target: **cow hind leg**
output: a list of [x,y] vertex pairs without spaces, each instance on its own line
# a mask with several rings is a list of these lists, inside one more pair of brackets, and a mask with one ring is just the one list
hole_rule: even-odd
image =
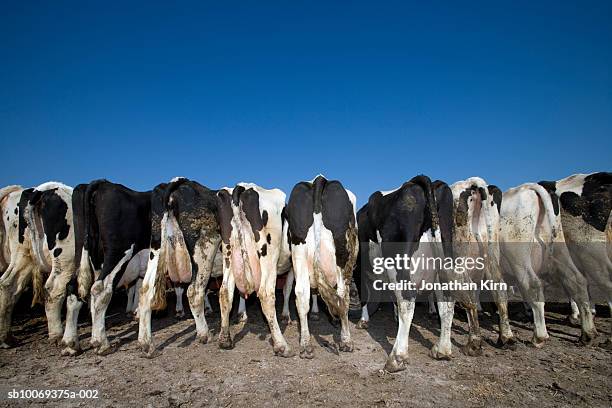
[[313,321],[319,321],[320,319],[320,314],[318,306],[318,297],[316,294],[312,294],[311,296],[311,300],[310,319]]
[[440,294],[436,294],[438,301],[438,311],[440,318],[441,329],[438,343],[433,346],[431,350],[431,356],[436,359],[441,360],[450,360],[452,356],[451,332],[454,313],[454,306],[455,302],[448,299],[444,299]]
[[[148,266],[144,278],[138,305],[139,315],[139,321],[138,342],[143,353],[148,357],[153,357],[155,348],[152,343],[151,324],[152,303],[155,296],[158,270],[158,265],[161,251],[152,249]],[[166,256],[162,251],[161,255]]]
[[290,324],[291,322],[289,305],[290,301],[291,292],[293,288],[294,280],[294,274],[293,270],[290,270],[287,275],[287,279],[283,288],[283,308],[281,316],[281,322],[286,324]]
[[235,287],[235,280],[229,268],[224,274],[225,274],[222,285],[219,292],[219,301],[221,316],[221,326],[218,340],[220,349],[230,349],[234,347],[229,328],[229,321]]
[[66,320],[66,324],[62,340],[62,344],[66,347],[60,352],[64,356],[74,356],[80,352],[80,345],[78,333],[78,318],[80,310],[83,304],[74,293],[68,294],[66,305],[67,309]]
[[[308,324],[308,313],[310,305],[310,286],[309,269],[306,263],[306,252],[305,248],[296,246],[296,253],[294,253],[294,268],[296,281],[295,288],[296,306],[298,313],[300,324],[300,358],[312,359],[314,356],[314,349],[310,343],[310,334]],[[297,254],[297,250],[301,250],[299,254]]]
[[410,300],[400,299],[398,295],[398,329],[395,343],[392,350],[387,359],[385,366],[385,370],[389,372],[397,372],[405,369],[408,356],[408,343],[410,328],[414,314],[415,304],[415,298],[411,296]]
[[294,354],[290,349],[281,331],[277,320],[275,304],[276,267],[276,265],[268,265],[265,261],[261,263],[262,269],[262,287],[258,293],[263,313],[268,323],[270,329],[273,342],[273,347],[275,355],[283,357],[292,357]]
[[28,265],[22,265],[21,267],[15,268],[10,266],[0,279],[0,348],[9,348],[10,327],[12,322],[12,313],[16,303],[30,281],[32,277],[32,267]]
[[238,311],[236,319],[239,322],[246,322],[248,319],[248,317],[246,309],[246,300],[242,297],[240,297],[239,300]]
[[180,286],[176,286],[174,289],[176,298],[175,311],[175,316],[177,319],[181,319],[185,317],[185,315],[183,303],[183,298],[184,288]]
[[209,329],[206,321],[205,312],[205,302],[206,288],[212,271],[215,254],[219,245],[219,240],[206,241],[197,245],[194,255],[194,259],[198,267],[198,270],[194,281],[187,290],[187,294],[191,310],[196,326],[196,337],[201,344],[207,344],[209,337]]

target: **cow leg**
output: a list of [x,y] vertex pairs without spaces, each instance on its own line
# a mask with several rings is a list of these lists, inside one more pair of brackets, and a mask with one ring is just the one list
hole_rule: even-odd
[[127,295],[127,302],[126,309],[125,311],[126,315],[130,315],[133,311],[134,307],[134,299],[135,285],[133,285],[128,288]]
[[492,294],[497,307],[499,318],[499,337],[497,343],[499,346],[505,349],[511,349],[515,347],[516,341],[510,325],[508,311],[508,301],[506,291],[493,291]]
[[78,333],[78,318],[80,310],[83,304],[74,293],[68,294],[66,305],[67,309],[66,320],[66,324],[63,337],[62,338],[62,344],[66,347],[62,350],[61,354],[65,356],[72,356],[77,354],[80,350],[80,345]]
[[158,273],[165,273],[165,271],[158,272],[158,268],[160,257],[165,256],[165,251],[160,251],[160,249],[151,249],[150,257],[144,279],[138,306],[139,314],[139,325],[138,340],[141,350],[149,357],[153,356],[154,348],[152,343],[151,324],[152,303],[155,296],[157,276]]
[[178,285],[174,287],[176,299],[175,312],[175,317],[178,319],[182,319],[185,315],[183,303],[183,298],[184,288]]
[[223,349],[229,349],[233,348],[233,344],[229,328],[229,321],[235,288],[235,281],[230,269],[224,267],[224,275],[222,284],[219,293],[219,300],[221,316],[221,326],[219,336],[219,347]]
[[207,284],[211,275],[216,251],[218,250],[220,240],[210,240],[205,236],[199,240],[194,251],[194,260],[198,268],[195,280],[189,287],[187,291],[187,295],[190,307],[196,326],[196,337],[200,343],[204,344],[208,343],[209,331],[205,316],[205,297]]
[[568,317],[568,319],[569,323],[576,326],[580,324],[580,314],[579,309],[577,304],[574,300],[570,298],[571,313]]
[[307,264],[306,248],[305,245],[295,245],[293,253],[294,269],[296,282],[295,287],[296,307],[297,307],[300,324],[300,358],[312,359],[314,356],[314,350],[310,343],[310,336],[308,324],[308,313],[310,306],[310,287],[309,268]]
[[32,279],[33,267],[28,264],[26,259],[22,262],[18,262],[15,266],[10,265],[0,279],[0,348],[9,348],[7,341],[9,334],[12,321],[12,313],[15,305],[24,290]]
[[431,292],[428,297],[428,313],[431,315],[435,315],[436,313],[436,309],[434,299],[434,294],[435,293]]
[[133,311],[133,318],[134,320],[138,320],[139,316],[139,308],[140,294],[143,283],[143,279],[139,278],[134,286],[135,287],[133,305],[134,310]]
[[277,274],[277,270],[276,266],[277,260],[273,256],[269,256],[260,260],[261,270],[261,276],[262,280],[258,294],[260,301],[263,313],[268,323],[270,329],[273,342],[273,348],[275,355],[283,357],[290,357],[294,355],[287,343],[281,331],[277,320],[275,304],[275,290]]
[[205,316],[207,316],[211,315],[213,311],[212,306],[209,300],[208,293],[205,293],[205,299],[204,297],[205,305]]
[[120,253],[112,253],[107,257],[105,256],[103,269],[99,279],[92,285],[91,292],[92,335],[91,342],[97,353],[101,355],[110,351],[110,346],[106,335],[105,326],[105,315],[112,296],[113,288],[113,284],[115,277],[123,268],[132,257],[134,245],[126,251],[122,258]]
[[49,340],[53,343],[60,343],[63,335],[64,330],[62,322],[61,313],[63,304],[66,297],[66,289],[74,273],[74,268],[72,259],[66,260],[61,257],[54,257],[51,272],[45,284],[45,308],[49,333]]
[[290,324],[291,322],[289,304],[290,300],[291,292],[293,288],[294,280],[294,274],[293,270],[290,270],[287,275],[287,279],[283,288],[283,308],[281,316],[281,322],[286,324]]
[[246,322],[248,318],[247,312],[246,309],[246,300],[242,297],[240,297],[239,300],[237,319],[238,322]]
[[362,311],[360,320],[359,321],[356,326],[359,329],[367,329],[369,324],[369,314],[367,304],[362,305]]
[[350,300],[347,291],[347,296],[345,296],[345,301],[340,312],[340,316],[341,328],[340,338],[339,351],[344,352],[353,352],[354,346],[351,337],[349,322],[348,314],[349,310],[349,306]]
[[430,352],[432,357],[439,360],[450,360],[452,356],[452,351],[451,334],[455,302],[451,299],[446,298],[440,293],[436,292],[438,311],[440,318],[441,329],[438,343],[433,346]]
[[409,300],[401,299],[401,295],[397,295],[398,301],[398,329],[395,343],[392,350],[387,359],[385,366],[385,370],[389,372],[395,372],[403,370],[406,368],[406,361],[408,357],[408,342],[410,329],[414,313],[415,305],[415,298],[411,297]]
[[475,303],[469,303],[463,305],[466,310],[467,317],[468,321],[469,330],[468,341],[466,345],[463,349],[466,355],[473,356],[478,356],[482,354],[482,340],[480,332],[478,313],[477,308]]
[[320,319],[318,304],[318,298],[316,294],[314,294],[310,296],[312,297],[311,298],[310,319],[313,321],[319,321]]

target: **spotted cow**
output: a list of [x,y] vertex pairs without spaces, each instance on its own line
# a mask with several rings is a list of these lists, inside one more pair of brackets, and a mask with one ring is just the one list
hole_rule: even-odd
[[155,351],[152,341],[151,330],[151,310],[165,309],[166,305],[165,291],[167,276],[174,285],[188,285],[187,295],[196,327],[196,335],[199,342],[206,343],[209,337],[209,331],[205,316],[205,292],[213,267],[215,257],[220,241],[219,229],[216,217],[217,209],[216,192],[194,181],[184,178],[176,178],[167,184],[160,184],[153,190],[151,202],[152,216],[149,259],[139,301],[139,332],[138,339],[142,350],[148,356],[153,356]]
[[358,251],[358,242],[355,218],[355,196],[338,181],[327,179],[319,174],[313,181],[297,183],[291,193],[286,210],[288,221],[288,237],[295,278],[296,303],[300,322],[300,358],[313,358],[313,348],[310,343],[310,335],[307,318],[311,296],[311,289],[317,291],[325,303],[331,315],[340,319],[341,327],[339,350],[347,353],[354,349],[349,328],[348,315],[350,300],[350,288],[353,271]]
[[564,228],[561,221],[558,196],[553,191],[535,183],[526,183],[503,193],[503,198],[500,215],[500,243],[502,267],[509,277],[516,281],[523,298],[531,307],[534,320],[534,331],[532,343],[535,347],[542,347],[549,336],[547,332],[544,313],[545,297],[545,290],[553,284],[561,284],[566,293],[576,301],[580,310],[582,331],[581,342],[586,344],[591,343],[597,334],[590,309],[586,281],[572,260],[564,236]]
[[0,279],[0,344],[5,347],[10,328],[13,307],[26,286],[32,283],[34,295],[33,303],[44,303],[47,320],[49,339],[55,343],[61,339],[63,330],[61,311],[66,292],[66,286],[74,272],[74,240],[73,217],[71,203],[72,188],[57,182],[48,182],[37,187],[24,190],[16,190],[7,196],[5,204],[10,206],[7,236],[10,247],[10,263]]

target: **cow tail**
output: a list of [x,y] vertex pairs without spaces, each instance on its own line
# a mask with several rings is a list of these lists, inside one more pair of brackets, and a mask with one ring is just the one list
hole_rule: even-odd
[[555,213],[554,208],[551,197],[546,189],[540,185],[535,183],[527,183],[526,186],[537,194],[544,207],[545,211],[545,215],[550,223],[552,230],[552,236],[551,243],[557,235],[559,233],[557,219]]
[[418,185],[423,189],[429,209],[429,214],[431,219],[432,229],[433,232],[439,231],[439,219],[435,197],[432,184],[430,178],[424,175],[418,175],[409,181]]
[[[17,191],[22,190],[22,187],[17,185],[11,185],[0,189],[0,205],[4,199],[11,193]],[[2,222],[0,220],[0,246],[1,244],[2,246],[6,239],[5,234],[5,230],[6,229],[1,226]],[[7,263],[8,265],[8,260]]]
[[84,194],[82,203],[77,203],[82,206],[83,222],[83,235],[84,233],[83,243],[77,277],[78,292],[80,299],[85,299],[89,294],[93,281],[94,275],[90,257],[98,255],[99,243],[99,232],[97,222],[92,222],[91,218],[95,216],[94,195],[100,185],[106,182],[106,180],[96,180],[88,185]]
[[167,240],[166,223],[168,214],[164,213],[161,222],[161,239],[160,248],[158,254],[158,261],[156,273],[156,278],[154,284],[154,293],[151,305],[151,310],[163,310],[167,307],[166,296],[166,287],[167,253],[168,249]]
[[38,265],[34,265],[33,270],[32,280],[33,296],[31,306],[32,307],[37,304],[44,305],[44,294],[45,292],[44,287],[44,283],[43,274],[41,269]]

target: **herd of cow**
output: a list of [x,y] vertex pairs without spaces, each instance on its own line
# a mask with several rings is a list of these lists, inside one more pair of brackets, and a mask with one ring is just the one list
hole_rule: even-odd
[[[524,301],[532,308],[534,323],[533,344],[540,348],[548,337],[544,316],[544,283],[552,280],[561,286],[572,303],[572,319],[580,322],[582,343],[589,344],[597,337],[589,295],[589,286],[601,289],[612,309],[612,173],[577,174],[555,182],[526,183],[503,193],[477,176],[451,185],[419,175],[392,191],[376,191],[358,212],[355,196],[339,182],[320,177],[296,184],[287,200],[284,192],[247,183],[215,191],[187,178],[176,178],[147,192],[137,192],[102,179],[73,188],[53,181],[34,188],[6,187],[0,190],[1,223],[0,233],[0,346],[9,348],[11,319],[16,301],[30,284],[33,291],[33,303],[44,303],[50,340],[63,343],[62,355],[74,355],[80,351],[77,323],[80,309],[87,302],[92,316],[91,344],[100,355],[111,350],[105,331],[105,315],[114,291],[122,286],[129,289],[128,309],[136,311],[139,322],[138,342],[148,356],[154,352],[151,330],[151,311],[166,308],[167,285],[174,287],[177,295],[177,313],[182,313],[182,294],[185,288],[199,341],[207,343],[209,335],[206,317],[210,309],[206,292],[215,275],[214,260],[220,251],[222,276],[219,294],[221,325],[218,340],[220,348],[233,348],[229,319],[236,289],[241,296],[241,311],[246,297],[256,293],[271,332],[274,354],[286,357],[294,355],[280,329],[274,304],[277,276],[287,274],[281,319],[289,321],[289,298],[295,280],[295,296],[300,325],[300,358],[313,358],[307,313],[317,310],[317,293],[341,326],[339,351],[353,351],[348,316],[351,284],[357,285],[363,312],[357,328],[367,328],[375,293],[369,283],[372,259],[377,256],[393,257],[398,254],[450,257],[485,254],[486,267],[480,272],[460,273],[446,269],[401,271],[388,267],[386,278],[393,283],[405,278],[415,282],[477,281],[483,279],[503,282],[502,272],[516,280]],[[439,339],[430,352],[434,358],[445,359],[451,356],[451,331],[455,300],[467,311],[470,332],[465,352],[475,356],[482,352],[477,295],[474,291],[436,291],[441,328]],[[384,367],[389,371],[403,370],[408,352],[408,337],[419,290],[399,290],[394,293],[398,325],[397,339]],[[499,347],[512,347],[515,340],[508,318],[508,294],[500,289],[492,292],[499,316]],[[62,307],[66,300],[66,320],[62,325]]]

